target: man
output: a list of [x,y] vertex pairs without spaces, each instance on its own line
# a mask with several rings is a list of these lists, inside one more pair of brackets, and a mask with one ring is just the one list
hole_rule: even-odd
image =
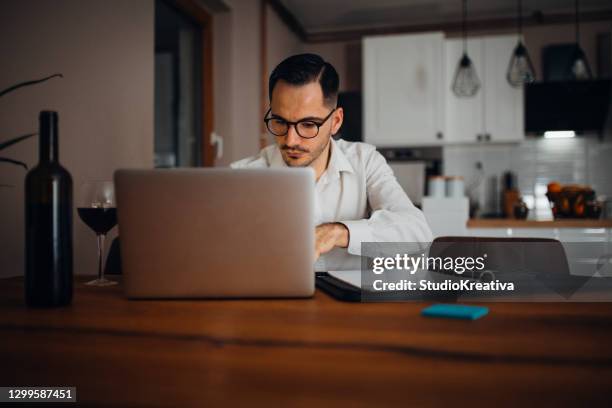
[[312,167],[316,177],[316,193],[315,216],[316,221],[315,270],[360,269],[361,242],[429,242],[432,236],[422,212],[414,206],[396,180],[384,157],[371,145],[340,140],[336,141],[331,137],[341,128],[343,120],[343,109],[337,106],[339,78],[333,66],[315,54],[301,54],[288,57],[276,67],[269,78],[269,90],[270,108],[264,119],[268,129],[276,138],[276,144],[266,147],[256,156],[244,159],[232,164],[232,168],[267,167]]

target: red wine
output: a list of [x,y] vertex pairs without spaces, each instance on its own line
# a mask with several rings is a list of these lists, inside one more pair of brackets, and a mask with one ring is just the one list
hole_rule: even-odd
[[116,208],[91,208],[86,207],[82,208],[78,208],[78,213],[82,221],[92,229],[97,234],[105,234],[113,228],[117,223],[117,215]]
[[68,171],[60,165],[58,150],[58,116],[56,112],[42,111],[39,117],[40,126],[39,137],[39,164],[27,173],[25,184],[25,231],[26,235],[25,246],[25,297],[27,305],[47,307],[67,305],[71,303],[72,297],[73,268],[72,211],[72,180]]

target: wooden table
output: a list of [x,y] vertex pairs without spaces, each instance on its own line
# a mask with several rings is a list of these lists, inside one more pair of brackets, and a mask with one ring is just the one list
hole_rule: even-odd
[[491,303],[489,316],[473,322],[423,318],[419,314],[425,303],[395,303],[355,304],[339,302],[318,291],[313,299],[275,300],[128,301],[122,297],[121,287],[99,288],[84,287],[82,278],[76,285],[73,306],[59,309],[26,309],[23,303],[23,282],[21,278],[0,279],[0,386],[52,385],[77,387],[77,401],[86,406],[204,406],[419,406],[521,406],[542,404],[546,406],[610,406],[612,399],[612,304]]

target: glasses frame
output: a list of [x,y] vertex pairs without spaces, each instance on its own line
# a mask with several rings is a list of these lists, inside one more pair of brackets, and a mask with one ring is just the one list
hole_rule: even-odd
[[[283,118],[279,117],[267,117],[271,112],[271,108],[269,108],[265,115],[263,120],[266,125],[266,127],[271,134],[275,136],[280,137],[287,135],[292,125],[299,137],[306,139],[311,139],[317,137],[320,131],[320,127],[324,125],[327,121],[337,109],[337,107],[332,109],[330,113],[319,123],[312,119],[304,119],[294,122],[288,121]],[[307,123],[305,122],[311,123],[317,126],[317,133],[313,136],[309,136],[311,137],[301,135],[298,129],[297,125],[301,123]],[[273,119],[279,119],[284,121],[287,125],[287,129],[285,133],[281,134],[277,134],[273,132],[270,128],[269,123]]]

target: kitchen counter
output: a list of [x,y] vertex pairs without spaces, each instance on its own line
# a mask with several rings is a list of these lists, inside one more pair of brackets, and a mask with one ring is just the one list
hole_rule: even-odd
[[511,219],[469,219],[467,223],[467,228],[612,228],[612,219],[601,219],[597,220],[593,219],[564,219],[545,221]]

